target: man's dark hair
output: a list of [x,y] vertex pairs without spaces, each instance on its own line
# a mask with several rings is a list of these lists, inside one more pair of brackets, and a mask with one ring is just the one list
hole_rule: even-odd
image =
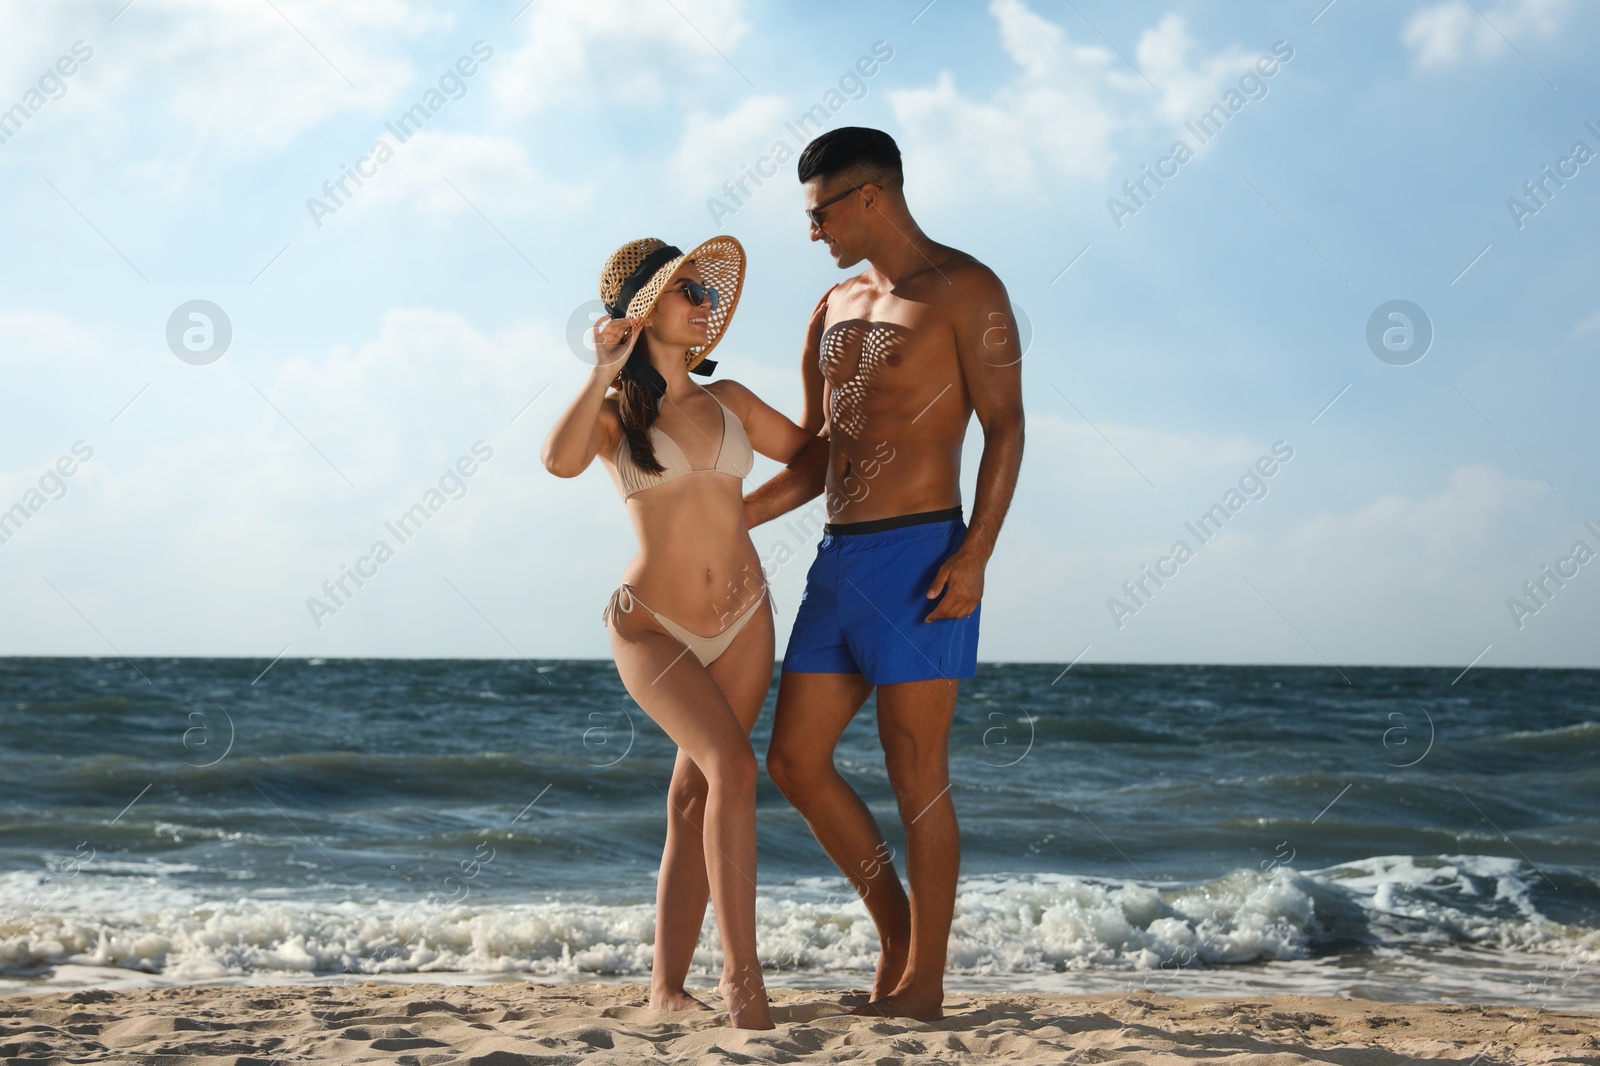
[[842,127],[821,134],[810,142],[800,154],[797,165],[798,179],[802,184],[814,177],[827,178],[845,172],[854,181],[875,183],[887,188],[897,189],[904,185],[900,151],[891,136],[879,130],[861,127]]

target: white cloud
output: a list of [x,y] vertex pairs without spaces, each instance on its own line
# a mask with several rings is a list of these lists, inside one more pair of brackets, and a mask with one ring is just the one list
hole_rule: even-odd
[[[1506,597],[1518,594],[1520,583],[1567,551],[1582,524],[1566,516],[1553,491],[1541,481],[1520,479],[1488,466],[1464,465],[1452,470],[1435,493],[1417,498],[1388,492],[1357,509],[1311,516],[1278,540],[1242,539],[1217,555],[1223,570],[1246,571],[1327,656],[1337,662],[1465,663],[1492,641],[1496,650],[1486,665],[1535,662],[1580,663],[1593,658],[1584,641],[1585,626],[1571,626],[1573,611],[1593,617],[1600,599],[1577,591],[1540,627],[1519,633],[1505,606]],[[1292,654],[1299,637],[1284,631],[1272,640]],[[1246,588],[1240,598],[1242,620],[1255,594]],[[1305,648],[1301,661],[1315,661]]]
[[1216,102],[1224,87],[1238,78],[1257,58],[1257,54],[1235,46],[1201,58],[1191,65],[1190,57],[1196,46],[1188,35],[1184,20],[1178,15],[1168,14],[1153,28],[1143,34],[1136,50],[1139,66],[1162,91],[1155,109],[1161,118],[1174,123],[1180,123],[1193,117]]
[[932,86],[889,92],[893,113],[905,131],[903,150],[918,192],[942,199],[979,183],[1023,193],[1037,192],[1052,178],[1104,179],[1119,162],[1112,138],[1121,131],[1183,121],[1217,100],[1227,85],[1245,72],[1254,54],[1236,47],[1191,59],[1197,48],[1180,16],[1170,14],[1142,34],[1134,51],[1147,80],[1105,46],[1075,43],[1063,27],[1038,15],[1020,0],[991,0],[989,9],[996,22],[1002,46],[1019,68],[1019,76],[984,101],[963,94],[950,73],[942,71]]
[[534,167],[521,140],[503,136],[425,131],[413,135],[395,149],[395,157],[379,167],[378,175],[365,186],[352,203],[358,208],[406,203],[432,214],[455,214],[472,210],[463,196],[490,215],[533,213],[542,214],[585,207],[591,198],[591,187],[558,183]]
[[[454,16],[428,12],[403,0],[371,0],[334,4],[276,0],[276,5],[215,0],[138,0],[109,25],[104,5],[80,0],[37,10],[10,5],[0,11],[0,62],[8,69],[41,70],[80,39],[94,54],[70,80],[61,107],[87,112],[71,123],[54,124],[72,152],[93,159],[125,147],[135,137],[145,146],[182,143],[182,149],[165,150],[153,176],[180,183],[188,163],[218,150],[244,156],[279,148],[333,116],[349,112],[376,116],[413,77],[413,67],[400,48],[407,39],[454,25]],[[173,139],[163,127],[176,117],[188,135]]]
[[[1024,112],[1028,106],[1019,100],[1015,108],[973,101],[958,90],[950,73],[941,71],[934,86],[888,93],[896,118],[904,133],[900,140],[909,185],[918,195],[937,200],[954,198],[961,188],[985,184],[1010,191],[1035,189],[1041,185],[1038,156],[1041,141],[1047,140],[1079,150],[1083,175],[1104,173],[1110,158],[1106,135],[1110,128],[1094,110],[1061,106],[1057,115],[1075,115],[1079,124],[1100,123],[1099,130],[1082,130],[1080,137],[1057,137],[1034,127]],[[1029,103],[1048,105],[1045,93],[1038,93]],[[1096,158],[1096,150],[1107,154]]]
[[1572,0],[1508,0],[1481,10],[1463,0],[1448,0],[1415,13],[1402,28],[1400,40],[1412,50],[1414,65],[1419,68],[1444,67],[1466,61],[1493,58],[1508,49],[1507,38],[1550,37],[1559,30],[1574,7]]
[[1146,486],[1146,478],[1160,487],[1178,488],[1204,478],[1215,479],[1218,494],[1229,487],[1242,470],[1270,448],[1270,442],[1250,440],[1242,436],[1176,431],[1120,421],[1092,414],[1093,425],[1076,412],[1055,414],[1067,406],[1053,390],[1042,391],[1028,415],[1029,451],[1058,458],[1030,475],[1049,480],[1035,489],[1052,498],[1079,496],[1083,491]]
[[[1351,508],[1304,516],[1304,503],[1289,502],[1294,514],[1277,510],[1298,473],[1291,464],[1277,476],[1274,494],[1247,507],[1118,629],[1105,602],[1180,537],[1197,546],[1176,515],[1128,511],[1136,495],[1086,483],[1075,495],[1082,517],[1037,510],[1038,485],[1018,501],[991,566],[980,653],[986,658],[1066,661],[1092,641],[1091,659],[1122,661],[1317,662],[1323,654],[1336,663],[1456,663],[1463,666],[1490,641],[1495,646],[1484,665],[1593,662],[1591,633],[1600,620],[1600,578],[1580,577],[1521,632],[1516,629],[1504,602],[1545,563],[1554,563],[1584,531],[1545,484],[1478,465],[1453,468],[1436,490],[1415,496],[1385,491]],[[1073,477],[1067,468],[1096,459],[1091,441],[1081,440],[1053,477],[1058,485]],[[1226,444],[1188,479],[1215,477],[1233,464]],[[1116,427],[1115,439],[1138,437],[1134,427]],[[1040,617],[1054,618],[1056,627],[1038,627]]]
[[639,3],[635,0],[536,0],[519,19],[525,43],[494,70],[494,93],[504,116],[527,116],[587,99],[627,105],[628,110],[654,114],[666,103],[679,103],[726,86],[726,77],[738,78],[725,58],[749,30],[741,0],[677,0],[673,3]]
[[81,364],[88,363],[96,357],[97,346],[91,334],[76,323],[57,315],[39,312],[19,310],[15,311],[0,311],[0,365],[6,366],[9,373],[16,373],[29,366],[33,367],[65,361]]
[[[763,185],[777,178],[787,178],[792,187],[792,160],[800,150],[783,124],[790,118],[784,99],[775,96],[757,95],[746,98],[725,115],[717,116],[698,110],[687,115],[679,145],[666,162],[675,185],[689,193],[720,200],[729,207],[743,206],[730,198],[722,185],[733,182],[740,202],[753,203],[762,187],[752,178],[746,182],[743,193],[736,187],[741,177],[747,177],[779,139],[787,146],[786,162],[772,176],[757,176]],[[764,169],[774,169],[770,161]]]
[[[489,335],[457,315],[423,308],[389,310],[365,342],[283,360],[255,381],[277,410],[249,388],[243,374],[173,375],[160,379],[114,429],[90,435],[96,454],[72,477],[67,495],[43,507],[6,546],[0,596],[29,607],[0,618],[0,638],[9,647],[107,654],[101,639],[38,578],[45,574],[122,650],[135,655],[180,647],[198,654],[274,654],[291,638],[298,653],[423,653],[440,640],[439,619],[447,619],[445,642],[458,653],[508,654],[440,577],[447,576],[475,594],[504,587],[503,566],[531,576],[582,520],[528,531],[545,495],[574,498],[537,466],[538,439],[581,370],[552,328],[528,319]],[[449,503],[350,611],[320,632],[312,625],[303,601],[385,533],[383,525],[411,504],[481,438],[495,453],[461,499]],[[72,439],[0,472],[0,498],[9,504]],[[530,600],[508,614],[510,623],[543,620],[542,601]],[[559,381],[513,424],[509,419],[552,378]],[[611,517],[619,542],[628,534],[619,504]],[[198,429],[200,404],[222,429]],[[323,455],[355,483],[354,489],[330,468]],[[530,652],[553,641],[527,641]]]
[[[253,359],[230,353],[221,364],[197,372],[166,356],[145,379],[150,385],[112,430],[103,427],[115,407],[97,408],[96,439],[147,439],[154,453],[193,446],[196,456],[225,454],[241,480],[343,486],[318,449],[364,491],[402,485],[442,455],[500,431],[521,406],[555,376],[578,366],[557,330],[538,319],[518,319],[494,334],[478,330],[460,314],[423,307],[397,307],[384,312],[371,336],[355,345],[336,344],[300,355],[266,350]],[[95,377],[112,376],[128,358],[121,339],[91,335],[51,316],[23,312],[0,315],[0,346],[18,345],[4,364],[18,376],[27,371],[30,390],[50,396],[75,388],[86,369]],[[119,483],[132,479],[140,484],[135,494],[166,507],[177,484],[192,485],[196,473],[141,452],[132,455]],[[236,480],[231,476],[208,487],[223,515]],[[119,384],[107,394],[117,405],[129,399],[138,381],[130,388]]]
[[1493,468],[1467,465],[1451,471],[1445,484],[1434,495],[1416,500],[1390,493],[1346,513],[1324,513],[1306,521],[1281,542],[1278,562],[1287,569],[1299,561],[1303,576],[1313,581],[1326,601],[1358,604],[1370,597],[1401,596],[1426,590],[1456,595],[1473,589],[1472,573],[1487,574],[1510,561],[1520,516],[1534,515],[1550,502],[1550,490],[1539,480],[1520,480]]
[[444,27],[449,23],[396,0],[334,5],[285,2],[276,6],[222,3],[217,0],[168,0],[145,11],[133,9],[124,17],[142,20],[140,48],[144,67],[184,72],[172,86],[171,111],[191,122],[203,136],[229,145],[248,144],[279,147],[337,112],[375,113],[412,79],[411,63],[390,50],[395,38]]
[[379,481],[402,473],[442,450],[459,447],[500,427],[549,375],[549,368],[535,365],[527,355],[536,352],[542,360],[567,358],[565,344],[558,333],[539,323],[523,321],[494,336],[482,334],[458,314],[422,308],[396,308],[384,314],[375,336],[354,348],[340,344],[314,358],[299,355],[282,362],[274,382],[262,391],[299,421],[309,437],[344,456],[366,474],[357,481]]

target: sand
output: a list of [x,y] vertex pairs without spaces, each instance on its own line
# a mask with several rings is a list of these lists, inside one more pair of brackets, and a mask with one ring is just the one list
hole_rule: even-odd
[[526,1063],[817,1063],[856,1062],[878,1066],[902,1063],[1168,1063],[1344,1064],[1395,1066],[1422,1060],[1473,1066],[1519,1063],[1600,1063],[1600,1014],[1517,1007],[1394,1003],[1295,996],[1224,999],[1119,992],[1079,997],[1035,994],[953,994],[946,1001],[946,1018],[934,1023],[846,1016],[839,1002],[847,993],[773,989],[775,1031],[729,1030],[712,1014],[648,1011],[644,986],[510,983],[493,985],[384,984],[315,986],[174,987],[15,995],[0,1000],[0,1063],[138,1062],[178,1066],[288,1066],[295,1063],[376,1063],[517,1066]]

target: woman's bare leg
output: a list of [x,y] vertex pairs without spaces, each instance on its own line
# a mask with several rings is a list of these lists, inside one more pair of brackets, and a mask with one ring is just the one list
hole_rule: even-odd
[[692,760],[680,747],[676,758],[672,780],[667,792],[667,830],[657,887],[655,938],[650,1007],[659,1010],[712,1009],[686,991],[685,981],[698,941],[709,896],[709,884],[702,835],[708,782]]
[[[630,694],[700,770],[707,783],[702,823],[706,877],[716,914],[724,955],[722,990],[728,1002],[730,1025],[746,1028],[770,1028],[772,1024],[755,944],[755,793],[757,765],[748,737],[748,726],[740,720],[710,672],[671,637],[630,620],[611,627],[613,649],[621,676]],[[679,915],[661,916],[676,927],[683,924]],[[692,924],[696,933],[703,915],[702,903]],[[676,883],[667,892],[674,900],[682,898]],[[770,684],[771,650],[765,654]],[[765,620],[770,650],[770,617]],[[749,628],[764,622],[753,618]],[[734,644],[745,641],[743,632]],[[664,859],[664,875],[670,874]]]
[[[759,612],[724,652],[708,667],[708,671],[723,693],[741,726],[747,741],[771,687],[774,673],[774,637],[771,609],[764,601],[747,609]],[[719,989],[731,1012],[756,1007],[765,1015],[768,1001],[759,959],[735,973],[725,965]]]

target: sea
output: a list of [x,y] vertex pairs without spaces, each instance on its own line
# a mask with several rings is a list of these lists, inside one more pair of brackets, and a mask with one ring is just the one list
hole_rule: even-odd
[[[961,688],[949,758],[963,849],[946,989],[1077,993],[1140,989],[1182,995],[1318,994],[1392,1001],[1486,1002],[1600,1010],[1600,671],[1547,669],[1045,664],[984,664]],[[0,993],[160,985],[392,982],[648,982],[672,743],[628,696],[611,661],[117,658],[0,658]],[[877,942],[866,912],[794,809],[763,774],[758,794],[758,939],[770,986],[868,988]],[[869,701],[842,737],[836,762],[875,813],[903,876],[905,845]],[[721,963],[709,909],[688,987],[712,987]],[[764,757],[777,676],[752,741]]]

